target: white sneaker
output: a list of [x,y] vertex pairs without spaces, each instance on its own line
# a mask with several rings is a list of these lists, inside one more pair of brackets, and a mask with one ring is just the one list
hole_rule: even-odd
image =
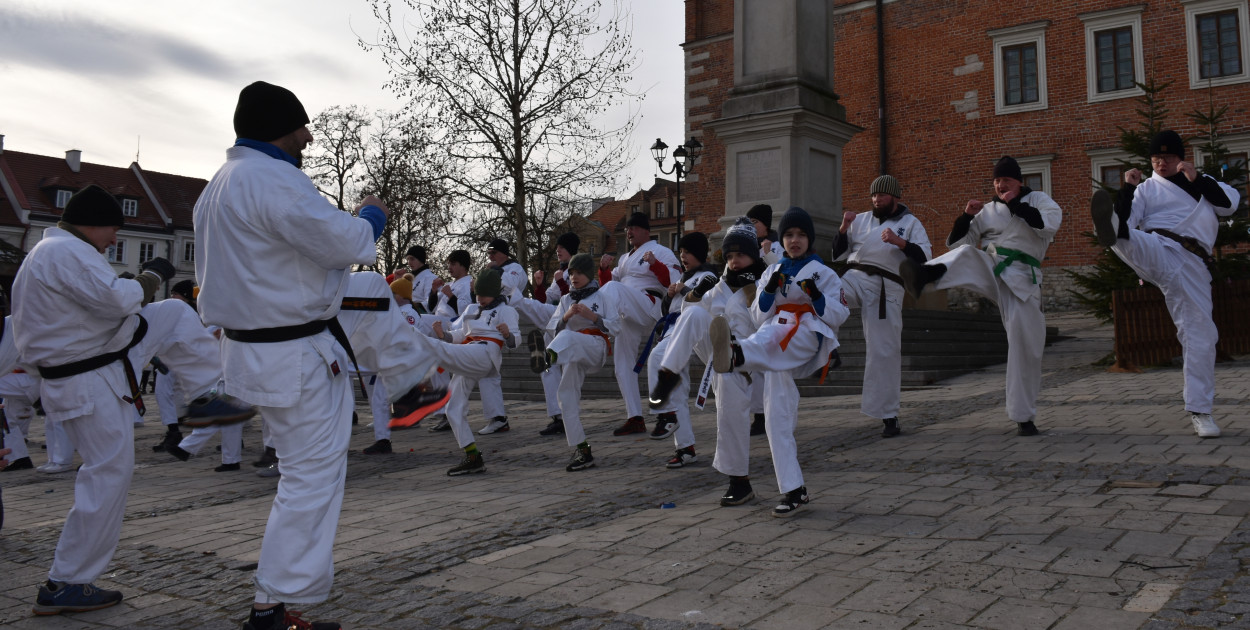
[[485,427],[477,432],[482,435],[490,434],[498,432],[505,432],[511,430],[506,416],[497,416],[490,421]]
[[1211,415],[1204,413],[1191,413],[1191,419],[1196,435],[1202,438],[1213,438],[1218,437],[1222,434],[1219,426],[1215,423]]
[[77,469],[72,463],[66,464],[60,464],[53,462],[49,462],[36,468],[38,471],[49,474],[53,474],[71,471]]

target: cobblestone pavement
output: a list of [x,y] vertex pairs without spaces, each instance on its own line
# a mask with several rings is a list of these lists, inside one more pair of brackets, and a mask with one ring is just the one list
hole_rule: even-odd
[[[489,472],[464,478],[444,474],[460,457],[450,434],[414,430],[395,434],[393,456],[365,456],[359,451],[373,441],[365,405],[352,441],[346,497],[336,546],[337,579],[330,601],[309,608],[309,618],[338,620],[348,628],[678,628],[724,626],[764,628],[1039,628],[1076,629],[1250,627],[1250,581],[1243,566],[1250,549],[1250,424],[1246,416],[1250,363],[1244,359],[1218,366],[1217,410],[1224,438],[1196,439],[1180,402],[1181,372],[1173,367],[1134,375],[1109,373],[1091,364],[1111,351],[1110,329],[1078,315],[1051,315],[1048,322],[1070,338],[1047,348],[1036,438],[1018,438],[1003,412],[1002,365],[903,395],[903,436],[883,441],[877,422],[858,414],[859,397],[805,399],[797,435],[811,503],[807,512],[783,521],[770,516],[777,495],[765,438],[752,438],[752,472],[758,501],[731,509],[717,505],[727,480],[710,467],[715,435],[712,410],[694,415],[700,461],[685,469],[667,470],[672,442],[610,435],[623,418],[618,401],[592,401],[585,417],[598,467],[577,474],[563,471],[570,450],[561,439],[537,436],[546,421],[541,404],[510,404],[512,432],[479,437]],[[7,514],[0,540],[0,627],[17,629],[238,628],[254,592],[250,582],[276,480],[258,478],[246,464],[243,472],[215,473],[216,452],[183,463],[150,449],[163,430],[151,422],[137,432],[137,466],[118,552],[100,585],[122,590],[127,600],[110,610],[46,618],[30,616],[36,585],[44,578],[72,495],[73,473],[12,472],[1,475]],[[245,433],[247,460],[260,451],[259,429]]]

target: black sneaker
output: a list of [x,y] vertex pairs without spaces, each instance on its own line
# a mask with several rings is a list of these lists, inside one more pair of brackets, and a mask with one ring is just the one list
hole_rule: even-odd
[[118,604],[123,598],[122,594],[118,591],[100,589],[91,584],[70,584],[48,580],[45,584],[40,586],[32,613],[36,615],[53,615],[65,612],[84,612],[102,609]]
[[943,264],[936,264],[926,265],[911,259],[905,259],[899,268],[899,275],[902,280],[906,291],[918,300],[927,285],[938,280],[945,274],[947,267]]
[[442,415],[438,423],[428,429],[429,432],[442,432],[451,430],[450,422],[446,415]]
[[619,437],[639,433],[646,433],[647,431],[644,419],[640,416],[634,416],[627,419],[624,424],[613,431],[613,435]]
[[664,405],[668,400],[676,386],[680,383],[681,379],[680,375],[669,370],[661,368],[658,372],[656,385],[649,394],[649,404],[651,408],[658,408]]
[[214,468],[214,472],[226,472],[237,471],[241,469],[240,463],[236,463],[224,464],[224,463]]
[[267,625],[254,624],[250,618],[243,626],[243,630],[341,630],[341,625],[334,622],[310,622],[301,618],[302,612],[293,610],[287,611],[284,604],[279,604],[274,610],[273,616]]
[[883,421],[882,437],[887,438],[894,437],[901,434],[901,430],[897,418],[889,418],[881,420]]
[[419,384],[411,389],[392,404],[392,416],[388,425],[391,429],[405,429],[414,426],[431,413],[444,406],[450,397],[450,391],[446,388],[434,388],[424,384]]
[[544,334],[542,330],[536,329],[529,333],[527,339],[530,352],[530,364],[531,370],[535,373],[541,373],[545,371],[549,368],[546,351]]
[[712,362],[714,371],[718,373],[727,373],[732,371],[734,367],[734,356],[731,331],[728,320],[723,316],[717,316],[712,319],[709,328],[709,336],[712,347]]
[[678,425],[676,414],[672,412],[658,414],[655,427],[650,434],[650,439],[663,439],[672,435],[676,429]]
[[447,471],[447,476],[457,476],[475,473],[481,473],[486,471],[483,458],[480,452],[472,454],[466,453],[460,463]]
[[589,468],[595,466],[594,459],[590,447],[588,446],[584,448],[577,448],[566,467],[566,471],[572,472]]
[[765,414],[762,413],[758,413],[754,415],[750,430],[750,436],[762,435],[766,433],[765,422]]
[[388,454],[392,454],[392,447],[390,439],[380,439],[370,446],[363,449],[363,453],[367,455]]
[[32,460],[28,457],[22,457],[12,461],[4,468],[0,472],[9,472],[21,470],[33,469],[34,467]]
[[1020,423],[1017,423],[1017,435],[1026,437],[1031,436],[1035,436],[1039,434],[1039,431],[1032,420]]
[[258,468],[266,468],[271,465],[276,463],[278,459],[276,455],[276,450],[272,447],[265,447],[263,454],[258,460],[252,463],[252,466]]
[[667,468],[673,469],[680,468],[693,463],[697,462],[697,457],[693,446],[690,446],[676,450],[675,456],[669,459],[666,464]]
[[756,496],[748,479],[735,479],[731,478],[729,487],[720,500],[720,506],[736,506],[741,505],[749,501]]
[[231,396],[217,392],[211,392],[197,398],[189,403],[187,409],[188,415],[178,419],[180,423],[195,428],[199,428],[217,425],[228,425],[243,422],[256,415],[257,409]]
[[773,516],[780,518],[786,518],[791,516],[798,512],[803,506],[809,503],[809,498],[805,487],[802,486],[798,488],[788,492],[774,509]]
[[540,430],[540,435],[544,436],[565,435],[565,430],[562,415],[558,414],[552,417],[551,421],[544,429]]

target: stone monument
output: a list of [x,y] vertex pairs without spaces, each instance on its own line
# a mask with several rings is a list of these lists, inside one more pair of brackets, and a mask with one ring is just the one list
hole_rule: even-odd
[[722,107],[721,118],[707,122],[725,148],[726,216],[720,220],[721,231],[758,202],[774,207],[774,225],[789,206],[800,206],[812,215],[817,231],[816,252],[826,258],[841,220],[842,148],[860,128],[847,122],[833,87],[832,3],[827,0],[736,0],[734,8],[734,85]]

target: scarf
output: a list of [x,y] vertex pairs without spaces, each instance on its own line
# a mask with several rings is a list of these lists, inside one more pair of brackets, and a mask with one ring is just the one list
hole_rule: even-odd
[[767,266],[761,259],[754,259],[751,265],[741,270],[736,271],[726,267],[724,274],[724,281],[730,288],[736,290],[749,284],[755,284],[760,278]]
[[574,303],[578,302],[591,296],[600,288],[597,280],[591,280],[588,284],[580,289],[576,288],[571,289],[569,294]]

